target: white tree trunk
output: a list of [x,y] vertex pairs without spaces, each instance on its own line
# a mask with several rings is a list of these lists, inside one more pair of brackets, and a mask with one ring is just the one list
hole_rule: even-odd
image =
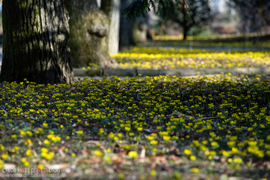
[[119,40],[120,22],[120,0],[102,0],[101,4],[101,8],[107,15],[109,19],[109,33],[107,39],[108,46],[108,50],[109,54],[117,54],[119,50]]

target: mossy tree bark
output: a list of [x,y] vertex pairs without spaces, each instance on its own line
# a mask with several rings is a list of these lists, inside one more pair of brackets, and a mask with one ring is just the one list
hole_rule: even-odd
[[46,84],[68,83],[72,84],[74,80],[70,59],[70,54],[68,46],[69,42],[68,19],[68,15],[64,5],[64,0],[4,0],[2,13],[3,17],[3,62],[0,77],[0,81],[15,81],[19,82],[27,78],[27,80],[39,83]]
[[102,45],[102,41],[104,37],[108,35],[109,29],[109,21],[107,15],[102,11],[98,7],[96,0],[65,0],[67,8],[69,12],[70,18],[69,22],[70,28],[70,42],[72,65],[75,67],[83,67],[87,66],[91,63],[97,64],[100,68],[108,68],[115,67],[117,63],[109,56],[107,47],[104,48]]

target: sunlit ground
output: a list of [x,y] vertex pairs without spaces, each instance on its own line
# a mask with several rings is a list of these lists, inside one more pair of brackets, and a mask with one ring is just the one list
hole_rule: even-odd
[[252,52],[240,51],[215,51],[196,49],[191,50],[187,49],[167,48],[141,48],[134,48],[128,51],[117,54],[112,56],[112,57],[117,59],[120,68],[126,68],[149,69],[160,69],[189,68],[225,68],[248,67],[270,67],[270,53],[267,51]]
[[[0,90],[0,157],[0,169],[17,168],[60,168],[60,176],[64,178],[79,177],[93,178],[136,179],[215,179],[231,177],[241,177],[257,179],[269,179],[270,141],[269,129],[270,125],[270,90],[269,79],[261,80],[259,76],[248,78],[244,76],[233,76],[229,74],[212,77],[204,77],[184,78],[176,76],[142,77],[135,77],[122,80],[116,77],[101,79],[87,79],[77,82],[72,86],[66,84],[58,85],[39,85],[25,81],[19,84],[13,83],[6,83]],[[1,171],[0,175],[4,176],[8,172]],[[46,177],[56,174],[48,173]]]

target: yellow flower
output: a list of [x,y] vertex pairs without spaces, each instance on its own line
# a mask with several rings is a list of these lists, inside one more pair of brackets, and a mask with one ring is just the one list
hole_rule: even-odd
[[126,150],[130,150],[131,148],[131,146],[127,144],[126,146],[125,144],[123,148]]
[[27,139],[29,140],[26,140],[25,144],[27,145],[31,145],[32,143],[31,139]]
[[101,151],[97,150],[95,150],[94,153],[96,156],[102,157],[104,155]]
[[44,144],[49,145],[50,143],[50,141],[46,139],[44,140]]
[[122,173],[119,173],[118,175],[119,179],[124,179],[125,177],[126,176]]
[[78,136],[79,135],[83,134],[83,130],[78,130],[80,131],[77,131]]
[[52,159],[54,156],[54,152],[50,151],[52,152],[48,152],[50,153],[44,155],[44,157],[48,160]]
[[24,162],[24,165],[27,167],[30,165],[28,161]]
[[151,170],[150,175],[152,176],[156,176],[156,171],[155,170]]
[[132,129],[129,127],[125,127],[125,131],[130,131]]
[[180,180],[181,178],[181,173],[177,171],[176,170],[173,174],[174,179]]
[[240,164],[244,161],[239,157],[235,158],[233,160],[234,163]]
[[26,158],[23,157],[21,160],[21,162],[25,163],[27,161]]
[[137,152],[135,151],[131,151],[127,154],[132,158],[134,158],[138,156]]
[[2,160],[0,158],[0,170],[4,168],[4,164]]
[[163,136],[163,138],[165,141],[169,141],[171,137],[169,136]]
[[223,150],[222,154],[224,154],[222,155],[226,157],[230,156],[230,152]]
[[192,156],[194,155],[190,156],[190,160],[194,161],[195,159],[196,161],[196,156]]
[[192,170],[191,171],[194,173],[199,173],[200,171],[198,168],[194,167],[190,169]]
[[45,168],[43,164],[39,164],[38,167],[40,169],[44,169]]
[[41,151],[42,152],[43,152],[47,153],[48,151],[48,149],[47,148],[43,148],[42,146]]
[[47,125],[46,120],[43,124],[44,127],[48,127],[48,123]]
[[111,161],[111,157],[106,157],[106,159],[105,159],[107,163],[110,163]]
[[185,149],[184,152],[186,155],[191,155],[192,151],[188,149]]
[[8,156],[5,152],[3,155],[2,153],[2,158],[5,159],[9,158],[8,157]]
[[153,138],[155,137],[151,136],[146,137],[149,139],[147,140],[151,140],[149,141],[153,140]]
[[3,150],[6,148],[1,144],[0,145],[0,149]]
[[20,133],[23,137],[26,133],[26,132],[22,130],[20,130]]
[[16,134],[13,134],[11,137],[15,139],[17,136]]
[[155,140],[151,140],[153,141],[150,141],[151,146],[152,145],[155,145],[159,142]]
[[28,136],[32,136],[32,132],[30,131],[28,131],[26,132]]
[[26,154],[27,156],[31,156],[32,154],[31,149],[27,149]]

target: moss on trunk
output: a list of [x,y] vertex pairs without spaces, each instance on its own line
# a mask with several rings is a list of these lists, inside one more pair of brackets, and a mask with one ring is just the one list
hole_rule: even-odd
[[106,44],[102,43],[103,38],[108,35],[109,23],[108,17],[98,8],[96,0],[66,0],[66,4],[70,15],[70,22],[69,20],[70,28],[70,43],[72,63],[73,67],[82,67],[86,66],[90,63],[94,63],[98,65],[103,68],[106,68],[115,66],[116,62],[110,58],[108,53]]

